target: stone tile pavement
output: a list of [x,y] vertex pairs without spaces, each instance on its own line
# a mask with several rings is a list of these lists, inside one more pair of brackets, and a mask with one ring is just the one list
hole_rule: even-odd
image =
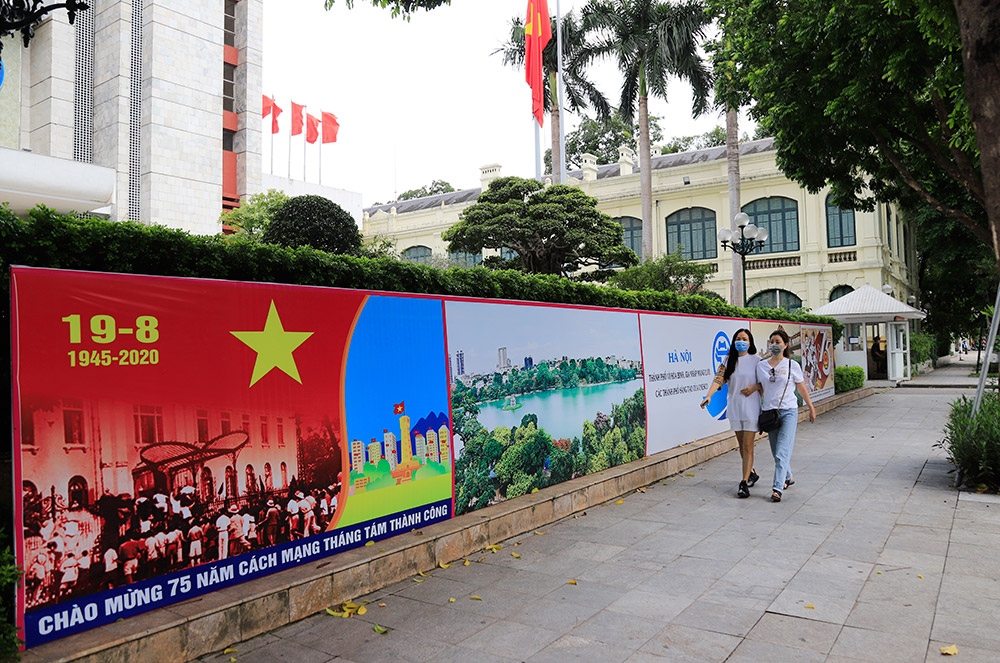
[[[821,416],[815,424],[801,423],[793,461],[796,482],[777,505],[767,499],[773,466],[766,441],[758,442],[756,468],[763,478],[747,500],[735,499],[740,459],[733,451],[647,488],[532,533],[501,542],[502,550],[475,554],[467,567],[460,561],[364,597],[368,614],[347,619],[320,614],[234,646],[236,651],[201,658],[206,663],[346,662],[411,661],[506,663],[513,661],[702,662],[782,661],[839,663],[941,661],[940,647],[955,644],[963,663],[998,661],[1000,637],[1000,498],[956,493],[943,450],[936,448],[951,401],[968,390],[940,389],[889,389]],[[382,636],[374,631],[375,623],[393,630]]]

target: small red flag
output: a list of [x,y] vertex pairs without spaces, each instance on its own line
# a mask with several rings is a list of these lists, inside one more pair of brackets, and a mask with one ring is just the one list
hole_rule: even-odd
[[291,130],[291,135],[298,135],[302,133],[304,124],[303,117],[304,106],[291,101],[291,123],[292,121]]
[[403,414],[405,410],[404,403],[402,401],[393,405],[395,415]]
[[308,113],[306,115],[306,141],[311,144],[315,143],[319,136],[319,126],[320,120]]
[[275,134],[279,132],[279,128],[278,117],[283,111],[277,104],[272,102],[272,134]]
[[265,95],[262,95],[262,118],[268,116],[271,112],[274,102],[273,98],[269,97]]
[[336,142],[339,129],[339,124],[335,115],[326,112],[322,112],[322,143]]
[[529,0],[525,25],[525,46],[526,80],[532,91],[532,111],[539,125],[543,126],[544,110],[544,87],[545,83],[543,69],[542,53],[551,38],[551,20],[547,7],[547,0]]

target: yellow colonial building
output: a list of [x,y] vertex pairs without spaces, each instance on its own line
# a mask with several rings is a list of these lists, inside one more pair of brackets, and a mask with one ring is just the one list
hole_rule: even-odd
[[[815,309],[867,283],[892,293],[899,301],[917,302],[917,278],[913,228],[898,214],[894,205],[878,204],[873,212],[842,210],[830,201],[827,189],[813,195],[783,175],[776,163],[772,138],[741,144],[741,207],[755,226],[768,229],[768,237],[761,250],[746,257],[747,305]],[[719,229],[730,226],[726,149],[719,147],[652,158],[653,220],[652,250],[656,257],[679,249],[686,258],[713,265],[714,274],[706,287],[728,299],[734,263],[731,253],[723,250],[716,236]],[[477,264],[483,256],[449,255],[441,234],[460,219],[460,215],[501,172],[499,164],[481,168],[482,187],[372,207],[364,211],[362,231],[367,240],[380,236],[392,239],[403,258],[427,264]],[[624,226],[624,243],[641,253],[641,222],[640,178],[633,151],[621,147],[618,163],[600,165],[591,155],[584,155],[583,169],[569,173],[568,181],[599,201],[598,207]]]

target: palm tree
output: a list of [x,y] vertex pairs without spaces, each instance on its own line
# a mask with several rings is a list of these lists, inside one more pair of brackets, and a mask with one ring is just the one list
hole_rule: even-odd
[[[580,57],[586,48],[585,35],[575,14],[571,11],[562,17],[563,80],[567,106],[575,112],[592,107],[600,119],[606,120],[611,117],[612,110],[606,98],[586,77],[586,61]],[[549,83],[544,92],[544,108],[549,111],[552,142],[552,167],[554,172],[561,162],[560,137],[561,117],[557,88],[558,55],[556,20],[552,18],[552,38],[543,50],[543,71]],[[511,20],[510,40],[494,52],[502,54],[504,64],[523,69],[525,58],[525,42],[524,25],[522,19],[516,17]]]
[[666,100],[668,82],[672,76],[686,80],[692,85],[694,101],[693,110],[696,116],[706,111],[712,84],[711,72],[697,50],[710,19],[700,0],[690,0],[676,5],[658,0],[592,0],[583,10],[582,25],[586,35],[594,35],[594,41],[588,45],[581,59],[585,64],[592,58],[614,57],[623,77],[619,110],[630,121],[638,105],[639,149],[642,207],[642,259],[652,258],[652,185],[648,101],[651,94]]

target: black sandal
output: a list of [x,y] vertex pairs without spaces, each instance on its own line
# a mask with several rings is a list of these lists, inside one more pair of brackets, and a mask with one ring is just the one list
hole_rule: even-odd
[[737,494],[739,498],[749,498],[750,494],[747,481],[741,481],[739,485]]
[[795,480],[793,479],[788,479],[784,484],[784,489],[787,489],[791,486],[795,484]]
[[750,474],[747,480],[747,484],[749,487],[753,487],[760,477],[756,472],[752,469]]
[[781,491],[775,490],[773,490],[772,493],[771,498],[770,498],[772,502],[780,502],[782,498],[782,494]]

